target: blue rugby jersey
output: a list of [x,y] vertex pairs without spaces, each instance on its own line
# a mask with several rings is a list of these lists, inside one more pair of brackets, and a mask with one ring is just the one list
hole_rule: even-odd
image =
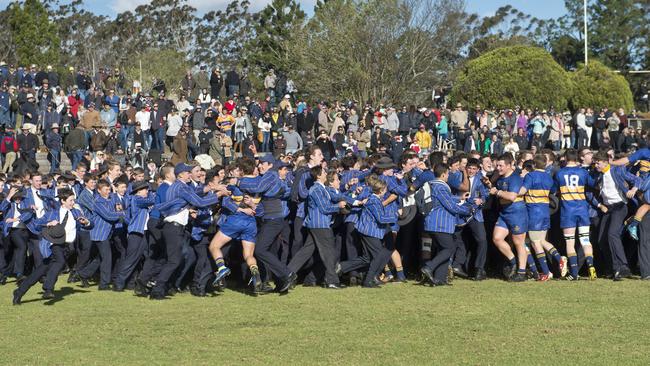
[[[513,202],[499,197],[500,211],[500,215],[510,215],[527,214],[526,205],[522,196],[518,196]],[[507,177],[500,177],[497,181],[495,185],[497,189],[502,191],[519,193],[523,184],[522,178],[517,173],[513,173]]]
[[561,212],[569,212],[577,210],[581,210],[588,215],[589,205],[587,201],[585,192],[587,186],[593,186],[593,179],[587,170],[579,166],[568,166],[559,170],[555,177],[555,185],[560,194],[560,208]]

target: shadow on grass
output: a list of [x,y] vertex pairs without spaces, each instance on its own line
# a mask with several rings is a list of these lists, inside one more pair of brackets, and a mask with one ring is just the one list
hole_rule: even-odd
[[91,291],[70,287],[64,287],[59,290],[54,291],[54,298],[50,299],[45,299],[39,298],[23,301],[21,302],[23,303],[38,302],[43,301],[43,305],[49,305],[47,306],[53,305],[63,300],[67,296],[77,293],[87,293]]

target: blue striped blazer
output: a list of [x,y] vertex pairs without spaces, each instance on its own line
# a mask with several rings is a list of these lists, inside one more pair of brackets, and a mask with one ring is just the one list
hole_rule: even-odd
[[467,205],[460,206],[457,198],[452,195],[451,188],[443,181],[437,179],[430,182],[431,187],[432,209],[425,218],[425,231],[430,232],[448,233],[451,234],[455,232],[458,215],[468,216],[472,213],[470,209]]
[[162,216],[170,216],[178,213],[189,206],[197,208],[204,208],[218,203],[218,196],[211,192],[202,197],[198,195],[193,188],[179,180],[176,180],[168,189],[166,193],[166,201],[158,207]]
[[[22,212],[19,216],[19,221],[29,228],[28,225],[33,228],[29,231],[36,230],[38,233],[38,227],[34,224],[35,218],[35,212],[29,208],[25,200],[21,200],[21,203],[16,203],[15,201],[9,202],[3,199],[3,205],[5,208],[3,217],[4,219],[3,221],[9,218],[13,218],[15,212],[16,206]],[[3,222],[4,225],[3,230],[3,236],[7,237],[13,225]]]
[[93,223],[93,227],[90,232],[91,241],[104,241],[108,239],[112,233],[115,224],[126,216],[124,211],[117,212],[113,202],[109,197],[108,199],[98,195],[95,201]]
[[313,186],[309,190],[309,194],[306,203],[307,203],[306,216],[304,223],[305,227],[313,229],[319,228],[331,228],[332,222],[332,215],[339,212],[339,208],[337,204],[332,203],[330,195],[324,185],[319,182],[315,182]]
[[355,226],[358,232],[364,235],[376,238],[382,239],[390,229],[391,225],[397,222],[398,218],[397,212],[393,212],[388,210],[384,207],[381,199],[372,193],[363,207],[358,221]]
[[144,234],[147,224],[147,214],[153,206],[156,198],[155,193],[150,193],[146,198],[136,195],[128,196],[128,204],[126,209],[128,221],[127,233],[135,232],[136,233]]

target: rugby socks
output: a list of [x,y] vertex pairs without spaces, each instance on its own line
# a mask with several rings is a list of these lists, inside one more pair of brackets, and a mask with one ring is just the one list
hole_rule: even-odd
[[560,263],[561,259],[561,255],[560,254],[555,247],[552,247],[548,252],[554,259],[557,263]]
[[537,259],[539,263],[541,269],[544,275],[548,275],[549,274],[549,270],[547,262],[545,253],[538,253],[540,254],[536,254]]
[[568,257],[569,269],[571,276],[575,279],[579,278],[578,277],[578,259],[576,253],[568,253]]
[[585,261],[588,267],[593,267],[593,256],[586,256],[585,259]]
[[516,259],[517,258],[513,256],[512,258],[508,259],[509,261],[509,265],[512,266],[516,266],[517,262]]
[[225,263],[223,258],[221,257],[217,258],[216,257],[215,264],[216,262],[217,271],[219,271],[223,268],[225,267]]
[[403,272],[403,267],[396,267],[396,275],[398,280],[403,280],[405,279],[404,270]]
[[538,272],[536,264],[532,254],[529,253],[527,257],[527,263],[531,272],[532,272],[535,277],[536,277],[538,276]]

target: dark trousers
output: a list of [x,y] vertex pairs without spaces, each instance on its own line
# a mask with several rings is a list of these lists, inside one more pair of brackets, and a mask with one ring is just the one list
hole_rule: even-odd
[[162,229],[163,240],[166,252],[166,263],[161,267],[160,271],[156,277],[156,284],[152,292],[154,291],[159,294],[165,294],[167,283],[176,270],[180,266],[182,259],[182,251],[184,236],[184,226],[173,223],[165,223]]
[[[366,276],[364,280],[364,284],[372,284],[372,281],[378,276],[390,259],[392,251],[386,248],[382,242],[382,239],[359,234],[363,249],[363,254],[357,257],[341,263],[341,268],[342,272],[346,273],[358,270],[367,270]],[[392,233],[387,234],[392,236]]]
[[52,253],[50,257],[45,259],[39,266],[35,268],[32,272],[19,286],[18,291],[22,296],[35,284],[44,276],[46,276],[43,286],[44,291],[45,290],[53,291],[58,275],[65,265],[64,246],[62,245],[52,245],[51,247]]
[[150,218],[147,224],[146,239],[147,241],[144,255],[145,257],[142,270],[140,273],[139,278],[142,284],[146,284],[157,276],[163,266],[166,262],[165,253],[165,246],[162,237],[163,234],[160,225],[160,221],[155,218]]
[[449,260],[454,253],[457,247],[457,242],[453,234],[433,232],[432,235],[438,249],[434,258],[424,264],[424,265],[433,271],[435,279],[443,282],[447,281],[448,268]]
[[312,257],[316,248],[318,249],[319,255],[325,267],[325,280],[326,284],[339,284],[339,279],[335,272],[337,261],[337,257],[335,240],[333,232],[331,228],[323,228],[319,229],[309,229],[309,235],[303,246],[295,255],[289,264],[289,269],[294,272],[298,272]]
[[625,268],[629,268],[627,259],[621,239],[624,221],[627,215],[627,206],[624,204],[619,204],[608,207],[608,212],[602,216],[600,228],[599,242],[608,242],[609,251],[611,256],[612,266],[613,271],[616,272]]
[[211,239],[205,236],[199,241],[192,240],[192,244],[196,257],[196,262],[193,277],[193,285],[200,290],[205,290],[208,282],[213,272],[213,263],[208,248]]
[[262,264],[278,278],[283,280],[289,277],[289,270],[287,266],[279,260],[278,254],[274,245],[276,238],[280,235],[287,225],[287,222],[282,218],[276,219],[264,220],[257,235],[254,255]]
[[[487,252],[487,238],[484,223],[476,220],[471,220],[465,227],[464,231],[470,233],[474,241],[475,247],[471,252],[471,256],[474,260],[474,269],[476,270],[480,269],[483,270],[485,265]],[[470,269],[469,260],[466,263],[466,269],[469,270]]]
[[642,221],[639,226],[639,236],[638,259],[641,278],[645,277],[650,276],[650,215],[645,215]]
[[[293,240],[291,243],[291,248],[290,250],[292,259],[297,254],[303,246],[308,235],[307,229],[303,227],[304,218],[296,216],[293,223]],[[304,282],[307,283],[316,283],[316,277],[312,269],[314,262],[313,257],[303,266],[307,265],[310,269],[306,276],[305,275]]]
[[100,272],[100,279],[99,286],[105,286],[109,285],[111,281],[112,259],[112,251],[109,239],[102,241],[92,241],[92,248],[96,248],[98,255],[77,273],[83,278],[89,278],[94,275],[98,268]]
[[126,228],[122,227],[114,230],[111,238],[110,238],[113,250],[113,255],[114,261],[112,273],[113,275],[113,282],[115,282],[115,277],[121,267],[121,263],[125,260],[127,253],[127,235]]
[[4,238],[0,238],[0,278],[9,275],[13,269],[13,266],[10,266],[10,263],[7,262],[7,258],[9,258],[10,248],[10,239],[2,237]]
[[11,228],[9,237],[14,248],[13,255],[14,269],[14,273],[17,277],[25,274],[25,266],[26,256],[29,239],[29,231],[24,228]]
[[[345,232],[343,253],[346,260],[351,260],[357,258],[359,255],[358,241],[356,239],[358,238],[358,234],[355,228],[355,223],[351,222],[347,222],[345,225]],[[355,270],[350,270],[350,275],[355,277],[357,271]]]
[[77,239],[76,237],[77,245],[77,253],[78,251],[76,266],[76,270],[78,271],[86,267],[90,260],[91,254],[92,242],[90,238],[90,232],[85,230],[79,230],[77,233]]
[[33,262],[33,268],[37,267],[43,263],[43,258],[39,248],[40,236],[32,233],[28,229],[29,237],[28,244],[29,254],[31,255]]
[[142,257],[146,247],[147,243],[145,235],[135,232],[133,232],[128,234],[128,242],[124,259],[121,261],[119,266],[116,271],[114,283],[116,288],[124,288],[126,282],[132,274]]
[[182,261],[175,273],[175,279],[174,284],[176,288],[183,288],[185,283],[184,279],[190,271],[196,262],[196,254],[191,245],[190,244],[190,237],[189,233],[185,231],[183,240],[182,245],[181,253]]

